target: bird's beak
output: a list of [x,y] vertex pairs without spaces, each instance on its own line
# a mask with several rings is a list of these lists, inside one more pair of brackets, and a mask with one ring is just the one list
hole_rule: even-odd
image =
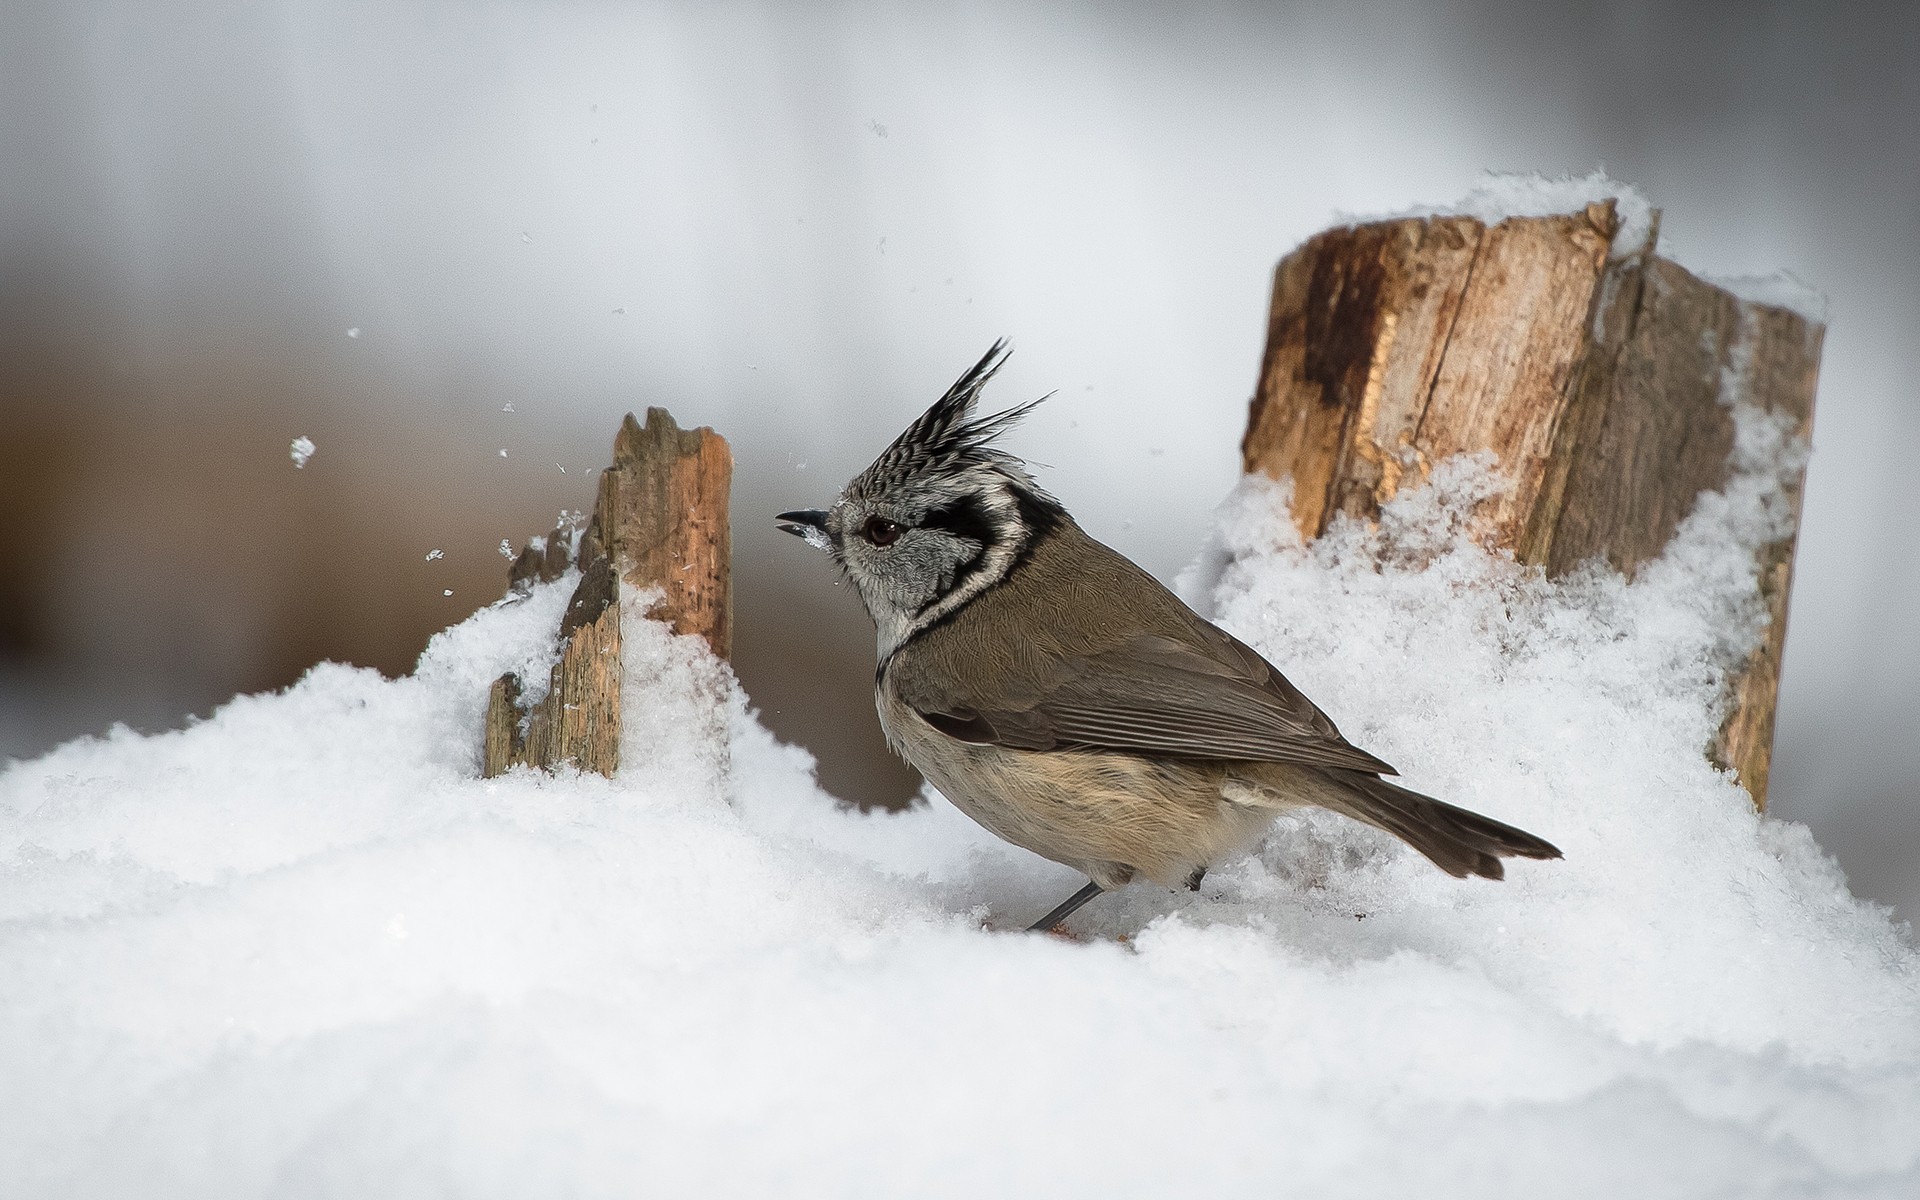
[[778,514],[776,518],[780,529],[800,537],[817,548],[830,551],[831,543],[824,524],[828,514],[823,510],[795,510]]

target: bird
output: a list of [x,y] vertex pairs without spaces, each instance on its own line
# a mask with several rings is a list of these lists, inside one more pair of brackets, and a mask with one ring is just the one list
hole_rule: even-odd
[[1454,877],[1504,878],[1502,858],[1559,859],[1560,850],[1534,834],[1392,783],[1393,766],[1346,741],[1332,721],[1261,654],[1199,615],[1144,569],[1088,534],[997,439],[1048,396],[992,415],[975,416],[981,391],[1011,353],[1002,338],[843,489],[829,508],[780,512],[777,526],[828,552],[856,591],[876,629],[875,707],[889,744],[961,811],[999,838],[1084,874],[1089,882],[1029,927],[1050,933],[1089,900],[1137,881],[1195,890],[1210,866],[1255,846],[1281,813],[1313,805],[1393,834]]

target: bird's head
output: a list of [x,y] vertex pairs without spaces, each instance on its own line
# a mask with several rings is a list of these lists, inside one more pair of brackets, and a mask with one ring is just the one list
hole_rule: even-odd
[[981,389],[1004,362],[1009,351],[1002,340],[845,487],[830,509],[780,513],[781,528],[830,553],[853,583],[877,626],[882,656],[917,630],[944,618],[1004,578],[1037,541],[1067,517],[1059,504],[1033,481],[1020,459],[992,445],[995,438],[1047,397],[987,417],[973,417]]

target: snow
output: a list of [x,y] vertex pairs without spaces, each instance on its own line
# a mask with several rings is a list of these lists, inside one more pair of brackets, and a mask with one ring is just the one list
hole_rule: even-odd
[[1602,169],[1585,175],[1548,177],[1533,173],[1486,173],[1464,199],[1450,204],[1426,206],[1379,216],[1345,216],[1341,219],[1352,225],[1382,220],[1447,216],[1471,217],[1490,227],[1512,217],[1539,217],[1581,212],[1590,204],[1612,200],[1620,223],[1611,243],[1611,256],[1617,259],[1640,253],[1650,244],[1657,212],[1645,195],[1631,185],[1608,177]]
[[1361,744],[1400,766],[1410,784],[1550,837],[1565,860],[1510,863],[1505,883],[1451,879],[1390,839],[1323,813],[1284,820],[1256,855],[1219,866],[1196,894],[1139,887],[1099,898],[1070,922],[1075,941],[1017,932],[1081,880],[993,839],[937,798],[897,816],[850,811],[815,786],[809,755],[768,735],[725,666],[626,602],[621,776],[478,776],[478,730],[489,682],[507,669],[543,682],[572,576],[480,612],[434,639],[411,678],[326,663],[282,693],[241,697],[183,732],[81,739],[0,775],[0,1077],[7,1081],[0,1192],[9,1195],[716,1195],[1913,1196],[1920,1187],[1920,959],[1881,910],[1859,902],[1803,827],[1765,819],[1698,752],[1715,727],[1725,675],[1760,631],[1748,551],[1782,520],[1781,477],[1806,449],[1735,396],[1736,476],[1631,583],[1597,566],[1552,583],[1472,541],[1472,504],[1500,484],[1482,461],[1452,460],[1389,506],[1377,528],[1348,524],[1303,548],[1285,512],[1287,485],[1250,478],[1223,505],[1214,541],[1180,583],[1191,597],[1275,660]]
[[1764,275],[1732,276],[1707,276],[1707,280],[1747,302],[1789,310],[1801,316],[1813,325],[1824,326],[1828,319],[1829,306],[1826,295],[1787,271]]
[[290,444],[289,451],[290,457],[296,469],[303,469],[311,459],[317,448],[316,444],[309,438],[305,436],[296,436]]
[[[813,526],[799,526],[800,535],[807,544],[819,550],[828,551],[832,549],[831,538],[824,530]],[[801,463],[797,469],[803,469],[805,464]]]

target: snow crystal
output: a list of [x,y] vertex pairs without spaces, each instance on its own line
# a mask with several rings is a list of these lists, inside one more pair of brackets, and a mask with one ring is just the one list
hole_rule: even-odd
[[309,438],[305,436],[297,436],[290,444],[290,457],[296,469],[303,469],[315,452],[317,448],[316,444]]
[[429,551],[425,557],[425,561],[429,562],[441,559],[445,556],[442,549],[438,548],[434,548]]
[[1475,502],[1500,484],[1482,461],[1448,461],[1369,526],[1347,523],[1303,547],[1285,511],[1286,485],[1250,479],[1226,502],[1210,548],[1181,583],[1417,787],[1549,837],[1565,860],[1509,863],[1507,881],[1453,880],[1392,839],[1321,812],[1286,818],[1256,854],[1218,866],[1195,894],[1139,886],[1101,897],[1070,922],[1079,941],[1017,932],[1081,882],[1073,873],[998,842],[936,797],[896,816],[848,810],[816,787],[810,758],[760,726],[726,666],[624,600],[622,770],[614,781],[568,771],[479,778],[479,727],[489,684],[505,670],[544,680],[574,578],[533,586],[520,604],[486,608],[433,640],[410,678],[324,663],[283,693],[241,697],[185,731],[80,739],[0,776],[0,1068],[10,1103],[0,1171],[4,1195],[931,1195],[1899,1196],[1920,1193],[1920,959],[1880,910],[1858,902],[1803,827],[1765,819],[1699,751],[1715,728],[1728,670],[1760,630],[1749,549],[1775,529],[1782,471],[1804,448],[1735,398],[1737,474],[1631,582],[1596,566],[1552,582],[1466,537]]
[[1420,207],[1381,216],[1341,216],[1342,221],[1353,225],[1375,221],[1442,216],[1466,216],[1491,226],[1511,217],[1538,217],[1582,212],[1589,204],[1612,200],[1620,223],[1610,245],[1613,258],[1627,257],[1645,249],[1652,234],[1655,211],[1650,201],[1632,185],[1610,178],[1601,169],[1584,176],[1545,177],[1534,173],[1487,173],[1465,198],[1453,204]]
[[510,560],[516,557],[511,541],[504,538],[499,542],[498,551],[502,557]]
[[822,529],[814,526],[800,526],[800,535],[809,546],[822,551],[831,551],[832,547],[831,537]]

